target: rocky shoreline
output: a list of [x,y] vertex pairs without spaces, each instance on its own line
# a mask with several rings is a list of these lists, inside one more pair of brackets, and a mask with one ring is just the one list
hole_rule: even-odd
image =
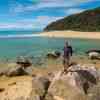
[[[17,64],[12,64],[14,65],[9,64],[10,67],[5,69],[0,72],[0,100],[99,100],[100,96],[99,97],[100,91],[100,71],[99,67],[98,69],[93,65],[88,65],[82,64],[84,65],[79,64],[75,64],[70,67],[68,73],[63,73],[63,69],[61,68],[54,68],[57,70],[51,70],[48,68],[33,68],[32,66],[25,68],[23,68]],[[56,65],[55,67],[57,67]]]

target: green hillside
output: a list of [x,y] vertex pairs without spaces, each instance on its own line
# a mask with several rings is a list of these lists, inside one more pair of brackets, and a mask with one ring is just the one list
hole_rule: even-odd
[[100,7],[96,8],[82,12],[83,13],[74,14],[64,18],[51,23],[52,24],[50,24],[43,30],[46,31],[61,30],[66,30],[81,31],[100,31]]

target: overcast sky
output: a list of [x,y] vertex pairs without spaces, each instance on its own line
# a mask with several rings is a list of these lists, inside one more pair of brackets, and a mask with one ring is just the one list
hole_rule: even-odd
[[81,12],[85,10],[97,7],[100,7],[100,0],[0,0],[0,29],[42,29],[49,23],[58,19],[60,19],[64,17],[72,14]]

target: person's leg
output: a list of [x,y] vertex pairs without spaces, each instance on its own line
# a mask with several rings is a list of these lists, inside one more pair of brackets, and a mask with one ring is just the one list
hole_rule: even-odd
[[68,70],[69,66],[70,68],[70,57],[68,57],[65,59],[64,68],[64,72],[66,72],[67,74]]
[[70,61],[69,58],[70,57],[66,58],[66,72],[68,69],[70,64],[69,61]]
[[66,69],[66,59],[64,57],[63,62],[63,71],[67,70]]

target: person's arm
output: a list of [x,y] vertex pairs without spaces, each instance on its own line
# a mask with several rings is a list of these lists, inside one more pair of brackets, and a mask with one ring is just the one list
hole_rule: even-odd
[[64,57],[64,53],[65,47],[61,50],[63,50],[62,55],[62,57]]
[[69,50],[72,57],[73,51],[73,50],[71,46],[69,46]]

